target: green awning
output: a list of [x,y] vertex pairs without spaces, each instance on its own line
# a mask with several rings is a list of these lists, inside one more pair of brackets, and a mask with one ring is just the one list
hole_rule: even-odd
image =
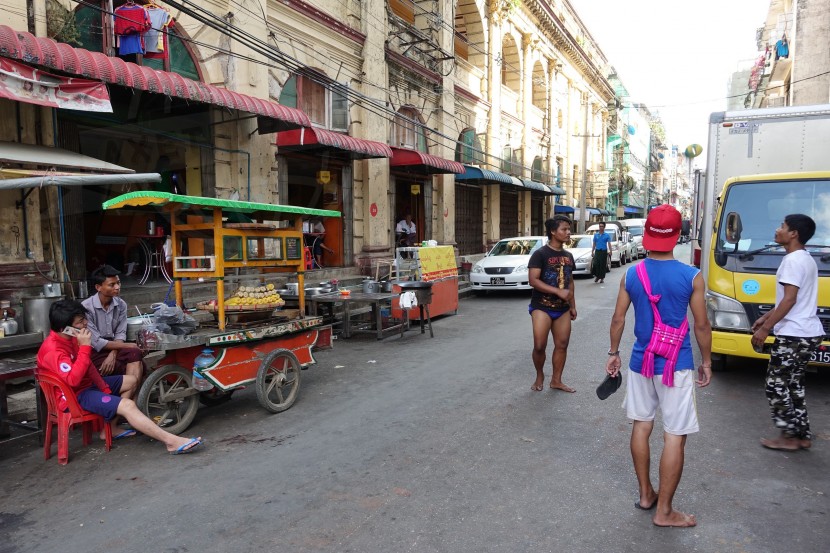
[[341,217],[340,211],[307,208],[296,206],[270,204],[181,195],[163,192],[151,191],[138,191],[122,195],[102,203],[104,210],[117,209],[128,207],[161,207],[173,204],[179,204],[184,208],[195,208],[210,209],[218,207],[227,212],[245,213],[249,215],[258,213],[261,218],[267,218],[267,213],[306,215],[324,217]]

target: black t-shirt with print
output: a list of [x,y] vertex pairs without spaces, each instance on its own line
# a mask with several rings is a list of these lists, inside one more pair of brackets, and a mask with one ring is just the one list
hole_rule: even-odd
[[[569,289],[571,282],[574,265],[574,258],[568,250],[555,250],[546,244],[532,254],[527,269],[541,269],[540,279],[546,284],[561,289]],[[530,307],[555,311],[568,311],[571,305],[555,295],[541,292],[533,288]]]

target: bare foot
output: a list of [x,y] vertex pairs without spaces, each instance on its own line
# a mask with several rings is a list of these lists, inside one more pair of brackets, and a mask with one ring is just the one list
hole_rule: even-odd
[[531,390],[534,391],[542,391],[543,387],[542,384],[535,384],[531,386]]
[[800,439],[781,436],[774,439],[762,438],[760,441],[761,445],[766,448],[775,450],[794,451],[798,450],[802,448]]
[[692,527],[696,526],[696,520],[695,516],[673,510],[669,515],[656,514],[653,519],[653,525],[660,527]]
[[800,445],[801,449],[810,449],[812,444],[811,440],[807,439],[801,439],[800,441]]
[[570,393],[574,393],[576,390],[568,386],[563,383],[555,383],[551,382],[550,384],[550,388],[553,389],[561,390]]

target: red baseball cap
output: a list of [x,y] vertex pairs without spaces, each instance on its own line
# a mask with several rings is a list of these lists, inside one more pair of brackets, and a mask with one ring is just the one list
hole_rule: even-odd
[[648,215],[645,226],[642,246],[647,250],[652,250],[662,252],[672,251],[677,243],[677,239],[681,231],[681,215],[679,211],[672,206],[667,204],[663,204],[652,209]]

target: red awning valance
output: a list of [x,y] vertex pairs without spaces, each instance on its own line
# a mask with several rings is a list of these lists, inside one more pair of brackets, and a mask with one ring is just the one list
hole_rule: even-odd
[[392,151],[388,145],[378,142],[360,139],[336,132],[314,128],[302,128],[277,133],[277,145],[281,152],[301,151],[327,149],[334,149],[342,151],[351,159],[383,158],[392,158]]
[[429,175],[436,174],[462,174],[466,172],[464,166],[460,163],[442,158],[415,150],[398,148],[391,148],[393,154],[390,163],[390,167],[399,167],[405,170]]
[[17,31],[6,25],[0,25],[0,55],[9,58],[104,82],[198,102],[244,111],[274,120],[277,131],[312,126],[309,117],[300,110],[283,106],[272,101],[257,98],[182,77],[176,73],[161,71],[127,62],[117,58],[75,47],[43,37],[37,37],[27,32]]

